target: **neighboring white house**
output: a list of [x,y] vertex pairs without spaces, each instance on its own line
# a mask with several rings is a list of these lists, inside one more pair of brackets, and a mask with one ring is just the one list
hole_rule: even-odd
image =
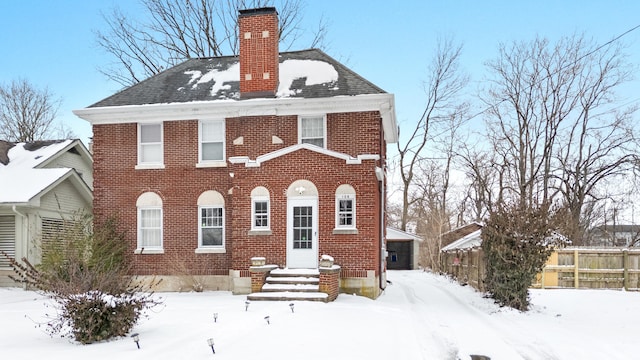
[[[0,140],[0,250],[17,259],[26,258],[34,264],[40,261],[37,242],[61,224],[64,218],[72,216],[80,211],[91,212],[93,198],[92,194],[93,172],[92,156],[81,141],[77,140],[43,141],[24,143],[13,143]],[[8,259],[0,255],[0,286],[14,285],[12,281],[7,277],[11,272]]]
[[387,269],[394,270],[405,270],[418,269],[419,267],[420,244],[423,240],[421,237],[398,229],[387,227],[386,230],[387,250],[388,254],[387,259]]
[[590,233],[591,237],[589,245],[602,246],[615,246],[619,247],[638,246],[640,237],[640,225],[624,224],[603,225],[593,228]]

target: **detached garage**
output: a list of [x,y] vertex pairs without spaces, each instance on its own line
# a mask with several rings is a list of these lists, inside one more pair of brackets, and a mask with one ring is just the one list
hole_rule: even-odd
[[386,228],[387,252],[388,252],[387,261],[387,269],[392,270],[407,270],[418,269],[419,261],[419,249],[420,243],[424,240],[414,234],[412,234],[393,228]]

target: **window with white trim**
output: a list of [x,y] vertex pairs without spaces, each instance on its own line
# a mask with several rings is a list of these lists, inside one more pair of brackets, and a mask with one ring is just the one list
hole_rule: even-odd
[[335,211],[336,215],[336,229],[356,229],[356,200],[355,189],[350,185],[344,184],[339,186],[336,192],[336,207]]
[[299,134],[299,143],[306,143],[315,145],[321,147],[326,148],[326,117],[321,115],[322,116],[300,116],[298,124]]
[[138,124],[138,165],[143,166],[163,166],[163,127],[162,123],[156,123],[154,124]]
[[158,253],[163,251],[163,221],[162,200],[158,194],[151,192],[146,192],[139,196],[136,203],[137,208],[138,226],[137,248],[136,252],[141,253]]
[[225,161],[225,124],[224,120],[208,120],[208,121],[199,121],[199,162],[204,163],[221,162]]
[[270,208],[269,191],[264,187],[260,186],[253,189],[251,193],[252,209],[252,221],[251,230],[270,230]]
[[198,199],[198,222],[199,226],[198,237],[198,249],[205,252],[208,250],[224,250],[225,244],[225,217],[224,198],[218,191],[205,191]]

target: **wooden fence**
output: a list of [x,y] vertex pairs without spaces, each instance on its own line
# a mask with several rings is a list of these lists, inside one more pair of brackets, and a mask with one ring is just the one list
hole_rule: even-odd
[[[602,289],[624,289],[630,291],[640,291],[640,249],[632,248],[591,248],[569,247],[555,250],[550,256],[544,269],[537,277],[532,287],[541,288],[579,288]],[[455,250],[442,253],[441,263],[443,271],[457,279],[460,283],[470,285],[480,291],[485,291],[483,279],[485,271],[483,251],[480,247],[471,249]]]

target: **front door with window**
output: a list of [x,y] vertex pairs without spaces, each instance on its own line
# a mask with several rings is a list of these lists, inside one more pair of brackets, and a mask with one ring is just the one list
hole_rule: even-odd
[[318,264],[318,223],[317,198],[294,198],[288,200],[287,213],[287,268],[316,268]]

